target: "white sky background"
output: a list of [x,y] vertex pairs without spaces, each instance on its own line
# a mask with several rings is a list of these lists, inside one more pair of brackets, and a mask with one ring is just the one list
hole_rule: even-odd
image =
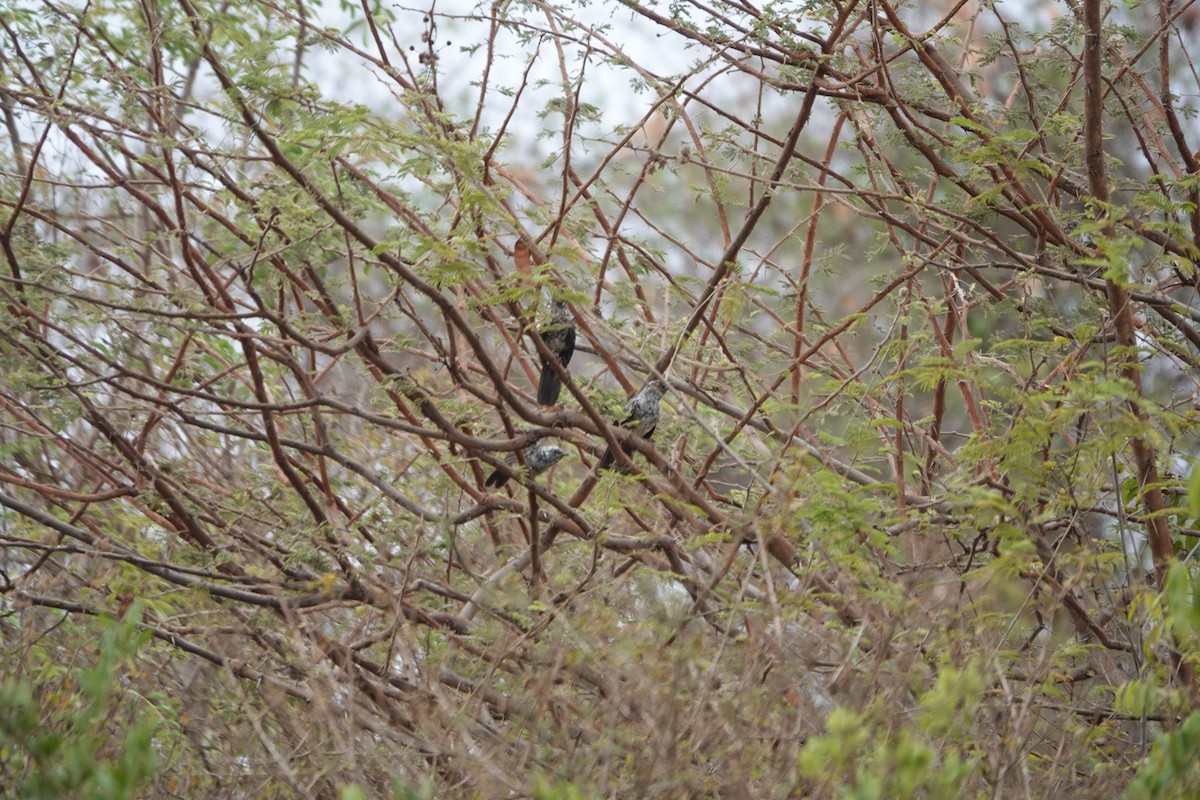
[[[486,47],[465,53],[466,46],[486,41],[490,24],[485,16],[492,6],[465,0],[443,0],[433,4],[438,22],[434,45],[438,55],[439,93],[449,110],[465,120],[474,116],[487,55]],[[562,149],[560,113],[537,118],[548,102],[561,99],[565,93],[558,51],[548,36],[542,42],[516,113],[508,124],[504,153],[519,166],[535,168],[541,160]],[[596,42],[597,52],[592,53],[584,67],[582,45],[565,45],[564,54],[570,81],[578,80],[581,68],[586,70],[579,100],[602,109],[602,126],[580,122],[579,130],[584,136],[604,134],[606,140],[615,143],[625,127],[637,124],[658,99],[654,89],[637,92],[629,85],[636,72],[604,62],[609,46]],[[601,30],[603,36],[641,67],[663,78],[676,79],[693,69],[697,58],[708,54],[700,48],[689,50],[680,38],[652,25],[614,1],[571,10],[574,17]],[[380,111],[392,102],[393,84],[384,76],[363,76],[363,64],[347,64],[343,56],[313,49],[306,56],[308,77],[318,83],[326,97],[353,97]],[[514,32],[502,28],[496,38],[496,49],[482,121],[483,130],[496,131],[509,111],[512,101],[497,90],[519,86],[535,45],[519,42]],[[415,62],[424,45],[422,19],[428,8],[393,5],[398,18],[392,28],[401,46],[417,48],[406,55]],[[731,74],[706,87],[706,95],[719,99],[725,96],[744,109],[758,85],[745,75]],[[344,28],[349,18],[334,6],[320,10],[329,27]],[[588,147],[576,136],[572,157],[603,156],[609,147]],[[531,9],[524,14],[531,26],[548,29],[548,19]],[[374,42],[365,41],[366,31],[360,28],[353,33],[356,44],[375,53]],[[780,108],[794,108],[798,94],[787,98],[772,96]],[[671,153],[684,139],[683,128],[676,128]],[[687,84],[696,86],[704,78],[694,75]],[[545,130],[548,136],[538,144],[537,136]]]
[[[469,54],[463,47],[487,40],[492,3],[472,0],[439,0],[426,6],[390,4],[397,17],[392,29],[401,46],[417,48],[406,55],[414,61],[424,47],[422,17],[432,10],[438,22],[434,45],[439,58],[439,94],[451,112],[464,120],[473,117],[488,51],[482,47]],[[537,118],[548,103],[565,95],[555,43],[543,40],[517,112],[509,123],[500,159],[516,170],[527,171],[547,187],[554,186],[561,163],[543,163],[562,150],[561,114]],[[601,124],[579,123],[570,153],[582,172],[608,152],[628,126],[636,125],[658,98],[654,89],[635,92],[629,85],[635,71],[607,63],[595,53],[587,61],[580,101],[601,108]],[[612,0],[569,9],[569,15],[601,30],[602,36],[621,48],[633,62],[663,78],[676,79],[694,69],[697,59],[710,54],[701,48],[688,49],[683,39],[658,27]],[[306,77],[317,82],[327,98],[354,98],[386,114],[395,86],[386,76],[364,75],[364,65],[313,47],[306,55]],[[511,99],[497,90],[517,87],[535,45],[518,41],[514,31],[502,28],[496,39],[496,49],[482,121],[482,130],[494,133],[510,110]],[[1002,0],[996,5],[1013,29],[1048,30],[1068,10],[1065,3],[1040,0]],[[703,87],[705,96],[747,118],[753,113],[757,84],[747,75],[728,73]],[[769,92],[762,97],[764,125],[787,124],[803,96],[797,92],[785,95]],[[1157,27],[1156,8],[1116,6],[1108,15],[1111,22],[1119,17],[1145,32]],[[975,35],[977,44],[999,27],[995,16],[985,10],[969,31],[965,22],[975,7],[961,9],[955,33]],[[1015,76],[1007,69],[990,68],[985,79],[995,83],[984,93],[994,105],[1002,103]],[[944,11],[941,3],[906,12],[914,31],[925,31]],[[331,0],[314,11],[328,27],[344,29],[350,18]],[[821,141],[831,118],[826,101],[819,101],[806,141]],[[584,67],[580,45],[565,45],[565,58],[570,80],[576,81]],[[548,30],[549,20],[535,7],[526,4],[520,14],[531,26]],[[677,124],[663,153],[669,157],[686,141],[685,129]],[[1173,87],[1183,107],[1194,102],[1195,87],[1190,83]],[[352,34],[356,45],[375,53],[375,46],[362,26]],[[697,89],[714,70],[713,66],[688,79],[687,86]],[[1156,52],[1144,55],[1138,66],[1152,72],[1156,65]],[[628,169],[637,169],[645,153],[628,159]],[[666,16],[671,6],[663,2],[655,8]],[[605,143],[587,143],[587,137],[603,136]],[[687,105],[690,113],[703,113],[696,103]],[[645,138],[636,138],[635,146],[645,144]]]
[[[466,53],[463,48],[486,41],[492,4],[473,0],[439,0],[426,6],[387,4],[395,15],[392,32],[414,65],[424,46],[422,17],[432,10],[438,23],[434,46],[438,55],[439,93],[451,114],[468,121],[474,114],[488,52],[483,46]],[[509,123],[500,160],[546,199],[554,199],[561,181],[562,133],[562,114],[538,115],[552,101],[562,101],[564,91],[556,43],[545,37],[532,68],[517,112]],[[588,58],[579,100],[601,109],[599,122],[580,122],[571,144],[571,155],[580,174],[588,175],[612,149],[625,128],[636,124],[657,100],[656,88],[635,92],[630,84],[635,70],[605,62],[608,46],[598,45],[604,51]],[[712,55],[702,48],[688,49],[683,39],[654,25],[612,0],[569,9],[582,23],[594,25],[635,63],[661,77],[674,80],[695,70],[696,59]],[[347,52],[332,52],[314,43],[304,51],[305,77],[318,85],[325,99],[361,102],[386,117],[397,117],[405,112],[395,98],[396,84]],[[499,90],[518,87],[535,45],[520,42],[514,30],[500,28],[482,120],[484,134],[497,130],[514,102]],[[720,233],[713,225],[692,225],[685,213],[705,189],[683,169],[680,176],[661,174],[652,176],[647,190],[671,192],[670,201],[684,209],[682,229],[673,231],[700,255],[711,258],[720,254]],[[722,62],[688,78],[688,87],[703,88],[704,96],[746,118],[752,115],[759,85],[750,77],[730,71],[708,84],[708,75],[726,66]],[[999,4],[1004,16],[1027,29],[1047,29],[1066,4],[1033,0],[1008,0]],[[310,21],[340,31],[361,15],[357,0],[324,0],[324,5],[304,5]],[[777,129],[789,122],[803,95],[768,92],[762,96],[764,127]],[[637,172],[647,154],[626,151],[606,167],[606,178],[619,190],[622,172]],[[193,113],[188,121],[202,126],[211,141],[237,147],[227,139],[243,133],[224,129],[218,117]],[[820,146],[830,118],[825,101],[819,101],[803,147]],[[570,81],[575,82],[584,66],[580,44],[566,44],[564,53]],[[211,76],[203,69],[197,97],[202,104],[215,104],[223,100]],[[925,30],[942,10],[933,6],[909,12],[914,30]],[[535,5],[524,4],[520,14],[534,28],[549,29],[549,20]],[[377,48],[364,25],[348,34],[354,45],[374,54]],[[1139,20],[1142,30],[1155,27],[1154,9],[1113,10]],[[79,157],[54,135],[47,144],[64,165]],[[677,124],[663,153],[670,158],[688,138],[683,126]],[[995,17],[985,12],[973,34],[983,36],[996,26]],[[1194,96],[1194,85],[1173,87],[1188,103]],[[630,215],[622,224],[625,231],[638,232],[638,221]],[[34,140],[42,121],[31,121],[26,141]],[[993,68],[991,78],[1000,83],[1013,77]],[[1154,53],[1138,63],[1144,70],[1153,70]],[[398,55],[385,33],[389,57],[398,62]],[[281,63],[290,63],[290,51],[278,54]],[[1007,90],[1001,84],[992,97],[1003,97]],[[348,15],[341,5],[347,2],[357,13]],[[705,113],[693,102],[688,113]],[[710,114],[703,122],[724,124]],[[639,135],[632,144],[642,146],[647,141]],[[851,229],[844,234],[849,242],[856,234]],[[644,190],[640,199],[654,199]],[[847,126],[842,139],[852,137]],[[657,9],[669,13],[666,3]]]
[[[585,70],[578,101],[600,108],[599,122],[579,120],[571,144],[572,163],[582,175],[589,175],[614,148],[629,126],[637,125],[659,100],[657,88],[632,89],[635,69],[606,62],[614,44],[640,68],[673,81],[695,69],[696,59],[710,54],[702,48],[688,48],[680,38],[653,25],[613,1],[569,11],[578,21],[595,26],[601,38],[584,65],[584,45],[565,42],[562,53],[574,92],[581,70]],[[516,176],[549,201],[555,201],[561,188],[562,114],[554,113],[538,118],[549,103],[565,97],[559,51],[550,37],[521,43],[515,31],[503,27],[498,33],[481,128],[489,136],[500,128],[514,101],[499,90],[518,88],[536,48],[536,57],[515,113],[508,123],[499,158]],[[468,121],[475,113],[488,52],[484,46],[466,53],[468,45],[487,41],[491,5],[461,0],[436,2],[439,94],[451,112]],[[327,97],[343,97],[352,92],[362,93],[364,102],[386,113],[394,86],[386,76],[361,77],[362,66],[339,67],[337,55],[311,53],[331,62],[328,69],[313,60],[307,76],[318,81]],[[732,71],[704,87],[706,96],[749,116],[759,85],[749,77]],[[394,6],[399,17],[392,27],[399,44],[417,49],[406,54],[414,63],[423,46],[425,8]],[[721,231],[713,224],[673,232],[704,257],[715,258],[722,249]],[[648,154],[627,150],[605,168],[606,178],[613,187],[621,187],[620,172],[637,173]],[[786,114],[767,114],[768,118],[790,119],[801,97],[794,93],[787,96],[772,94],[765,99]],[[676,125],[663,152],[670,158],[689,137],[683,125]],[[527,9],[522,15],[531,27],[549,31],[549,19],[535,9]],[[683,182],[665,174],[650,177],[650,184],[670,184],[675,192],[683,189]],[[647,233],[633,214],[621,223],[625,233]],[[696,201],[696,191],[688,190],[676,198],[684,210]],[[647,125],[656,138],[664,123],[658,116]],[[690,268],[685,259],[674,252],[672,268]],[[598,256],[603,241],[580,242]],[[638,133],[630,143],[639,148],[647,145],[646,135]],[[698,87],[705,75],[689,77],[688,85]],[[568,34],[581,41],[587,34],[574,30]],[[363,31],[355,31],[356,45],[362,42]],[[332,25],[345,27],[345,16]],[[373,41],[360,46],[374,51]],[[700,110],[692,104],[689,114]]]
[[[408,55],[414,60],[423,48],[421,18],[432,10],[437,20],[436,49],[439,56],[440,95],[459,115],[472,116],[477,98],[477,83],[483,74],[486,49],[467,54],[462,47],[486,40],[492,3],[473,0],[437,0],[428,5],[386,4],[398,17],[392,28],[401,46],[418,48]],[[701,47],[689,50],[682,38],[658,27],[613,0],[569,7],[568,15],[596,29],[635,63],[664,78],[678,78],[694,67],[697,58],[709,55]],[[589,60],[581,101],[599,106],[615,126],[636,123],[654,100],[653,92],[634,93],[628,84],[633,71],[606,65],[595,53]],[[389,89],[356,73],[361,65],[346,64],[344,56],[310,50],[306,56],[308,77],[322,87],[328,97],[352,97],[377,107],[390,101]],[[562,97],[562,78],[556,50],[548,40],[542,46],[521,106],[533,115],[549,97]],[[1014,27],[1044,31],[1067,10],[1064,3],[1035,0],[999,0],[996,5]],[[531,45],[519,44],[511,30],[502,29],[497,37],[496,62],[490,77],[491,86],[516,86],[529,58]],[[328,27],[344,30],[351,18],[331,0],[309,11]],[[907,13],[914,31],[923,31],[944,11],[939,5]],[[485,114],[488,127],[497,126],[508,108],[501,97],[491,96]],[[571,80],[579,78],[581,48],[577,45],[565,50]],[[548,30],[547,16],[528,6],[521,15],[532,27]],[[971,31],[977,38],[997,28],[994,17],[985,12]],[[352,34],[356,44],[373,53],[377,50],[362,26]],[[957,16],[965,25],[954,28],[959,34],[967,34],[966,21],[975,8],[967,6]],[[529,133],[543,125],[524,125],[518,116],[510,127],[516,132]],[[1141,16],[1153,28],[1154,14],[1134,10],[1132,20]],[[733,76],[744,91],[757,87],[750,79]],[[655,6],[658,12],[669,16],[668,3]],[[707,89],[720,97],[722,81]],[[695,20],[702,28],[709,20],[696,14]],[[802,16],[805,3],[796,3],[797,16]],[[798,95],[794,94],[784,102],[790,108]],[[348,0],[361,17],[357,0]],[[702,79],[696,76],[688,84],[694,86]],[[597,47],[607,52],[608,47],[597,42]],[[547,86],[535,88],[543,80]]]
[[[486,40],[492,3],[473,0],[437,0],[426,5],[385,4],[397,17],[392,29],[401,46],[418,48],[406,55],[415,61],[423,47],[421,17],[433,10],[438,21],[436,41],[440,95],[452,113],[469,120],[474,114],[480,80],[488,53],[482,47],[469,54],[462,48]],[[658,28],[613,0],[571,8],[570,15],[604,30],[603,35],[618,45],[633,62],[664,78],[678,78],[694,68],[696,59],[709,54],[699,48],[688,50],[681,38]],[[509,124],[505,159],[530,169],[561,148],[561,116],[536,117],[549,101],[564,96],[556,47],[548,39],[542,44],[518,112]],[[598,54],[588,59],[580,100],[602,109],[602,126],[580,125],[583,135],[603,134],[615,142],[617,129],[637,123],[656,99],[653,89],[635,93],[629,84],[634,71],[606,64]],[[372,74],[362,62],[344,53],[332,53],[313,43],[305,51],[305,77],[319,85],[325,98],[359,101],[386,115],[390,105],[401,111],[392,96],[397,87],[385,76]],[[512,31],[501,28],[482,121],[483,129],[495,131],[508,112],[511,101],[496,90],[519,84],[533,45],[520,44]],[[1027,29],[1047,29],[1055,17],[1067,11],[1064,3],[1033,0],[1002,0],[997,4],[1007,19]],[[748,77],[731,73],[704,87],[706,96],[718,102],[727,101],[742,113],[752,109],[756,84]],[[323,0],[323,5],[305,4],[307,15],[318,25],[341,31],[354,18],[341,7],[347,3],[361,20],[360,0]],[[789,116],[801,94],[764,96],[766,121]],[[1127,10],[1116,9],[1144,30],[1155,28],[1156,8],[1138,6]],[[570,79],[577,79],[583,66],[578,44],[565,50]],[[942,10],[934,7],[909,13],[915,30],[924,30],[922,23],[931,22]],[[374,54],[376,47],[361,24],[350,36],[354,44]],[[531,25],[548,28],[547,16],[527,4],[521,14]],[[1191,83],[1172,86],[1184,105],[1194,102],[1197,88]],[[215,99],[217,86],[202,71],[201,102]],[[995,27],[995,18],[984,12],[974,33],[979,37]],[[668,155],[684,141],[683,130],[676,128]],[[1139,62],[1144,70],[1154,71],[1154,52]],[[813,133],[820,138],[821,102]],[[705,77],[696,75],[687,84],[696,89]],[[535,139],[542,130],[551,132],[540,144]],[[666,3],[657,6],[660,13],[670,14]],[[22,4],[37,5],[36,0],[16,0]],[[284,52],[279,57],[286,61],[292,54]],[[572,156],[587,158],[581,150]],[[591,148],[599,156],[605,149]],[[38,128],[41,120],[29,120]]]
[[[391,6],[399,17],[393,28],[399,43],[418,48],[408,55],[414,59],[423,48],[421,18],[433,7],[438,25],[435,44],[439,57],[439,82],[443,100],[460,105],[455,110],[463,114],[473,114],[478,90],[477,84],[483,74],[487,51],[481,47],[473,53],[464,52],[465,47],[486,41],[490,25],[485,16],[491,7],[471,0],[441,0],[425,8],[397,4]],[[693,57],[684,50],[677,37],[667,36],[613,1],[571,12],[584,23],[610,27],[604,34],[637,63],[661,75],[676,75],[686,69]],[[650,98],[630,92],[627,79],[593,56],[589,63],[581,101],[597,104],[626,124],[642,116]],[[510,31],[502,29],[496,39],[496,61],[489,81],[494,85],[516,86],[531,54]],[[554,45],[548,40],[542,44],[537,63],[529,75],[533,96],[521,102],[532,111],[539,107],[539,95],[561,96],[561,73]],[[370,89],[334,65],[328,72],[321,66],[308,72],[333,98]],[[344,27],[349,18],[337,8],[321,8],[321,15],[331,27]],[[572,79],[578,78],[580,48],[565,50]],[[492,97],[490,112],[507,110],[500,97]],[[529,14],[526,19],[545,30],[548,20]],[[388,89],[381,89],[379,93],[371,92],[375,100],[388,101]],[[374,50],[373,44],[361,41],[364,30],[354,32],[364,46]],[[533,88],[541,81],[548,82],[544,91]],[[321,54],[336,61],[339,57]],[[502,117],[491,121],[498,125]]]

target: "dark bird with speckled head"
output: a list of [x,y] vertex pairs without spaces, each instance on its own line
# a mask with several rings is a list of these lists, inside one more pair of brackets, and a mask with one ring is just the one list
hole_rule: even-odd
[[[548,324],[540,329],[538,334],[548,350],[552,352],[565,371],[575,350],[576,330],[571,314],[565,301],[557,299],[553,301],[551,318]],[[561,392],[562,384],[552,362],[544,356],[541,359],[541,372],[537,395],[538,403],[544,405],[555,405]]]
[[[667,388],[664,381],[656,378],[650,380],[645,386],[628,399],[625,408],[626,417],[618,425],[634,431],[642,438],[649,441],[654,433],[661,414],[661,400]],[[605,452],[599,464],[599,469],[608,469],[613,467],[615,457],[610,446]]]
[[[541,444],[539,440],[535,439],[525,446],[523,453],[525,463],[529,469],[531,475],[538,475],[557,463],[568,454],[558,446]],[[509,481],[510,472],[498,467],[488,477],[485,482],[486,487],[501,488]],[[511,455],[504,460],[515,469],[516,463],[515,455]]]

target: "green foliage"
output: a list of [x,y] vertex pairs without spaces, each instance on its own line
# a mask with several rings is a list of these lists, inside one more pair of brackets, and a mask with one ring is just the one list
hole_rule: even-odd
[[587,800],[594,795],[588,793],[576,783],[571,781],[554,781],[540,773],[534,777],[533,792],[534,800]]
[[933,737],[935,729],[945,731],[956,728],[967,732],[969,719],[954,721],[949,716],[961,712],[960,703],[977,704],[981,693],[977,675],[964,680],[961,674],[943,680],[921,700],[923,720],[918,725],[889,731],[878,723],[875,715],[886,712],[878,703],[865,713],[855,713],[843,707],[835,708],[826,719],[826,734],[809,738],[798,753],[800,774],[820,787],[814,795],[829,796],[829,788],[836,788],[836,796],[858,800],[879,800],[890,797],[921,797],[933,800],[953,800],[964,797],[968,781],[979,764],[979,757]]
[[961,669],[948,664],[939,669],[935,686],[920,697],[916,723],[923,731],[936,736],[961,738],[968,733],[981,699],[984,686],[978,670],[973,663]]
[[[352,0],[302,5],[96,1],[0,9],[10,58],[0,59],[0,218],[7,262],[0,327],[0,489],[86,533],[74,538],[17,509],[0,519],[5,575],[19,575],[27,607],[0,593],[0,623],[18,630],[1,689],[0,794],[13,785],[29,796],[131,797],[156,773],[173,796],[477,797],[746,796],[882,797],[1113,796],[1133,775],[1146,797],[1195,794],[1193,699],[1172,672],[1200,652],[1200,589],[1192,553],[1200,520],[1200,467],[1185,484],[1165,472],[1196,461],[1193,219],[1200,179],[1156,128],[1174,95],[1121,59],[1161,49],[1119,4],[1106,9],[1104,144],[1113,201],[1090,202],[1079,43],[1088,40],[1078,13],[1012,19],[1005,4],[980,3],[928,30],[928,14],[864,28],[853,7],[824,0],[770,0],[756,11],[691,3],[619,3],[599,14],[585,3],[497,3],[480,16]],[[671,469],[590,479],[599,422],[620,414],[626,394],[668,350],[676,387],[653,443]],[[571,298],[581,315],[573,394],[560,411],[507,402],[538,376],[527,333],[545,322],[545,296]],[[478,456],[492,438],[532,430],[579,451],[543,481],[536,515],[524,490],[481,493]],[[177,640],[142,649],[132,619],[97,625],[89,610],[132,596]],[[1136,340],[1116,339],[1103,278],[1135,290]],[[1168,508],[1149,511],[1133,440],[1155,450]],[[1153,513],[1168,521],[1179,564],[1152,564],[1141,533]],[[545,262],[514,272],[512,241],[535,242]],[[183,688],[177,741],[156,693]],[[660,47],[664,64],[640,62],[644,44]]]
[[1195,564],[1187,562],[1178,562],[1171,565],[1164,586],[1167,615],[1171,628],[1179,647],[1186,653],[1195,653],[1200,642],[1200,579],[1197,574]]
[[1177,730],[1157,736],[1150,754],[1140,767],[1134,779],[1128,787],[1123,796],[1129,800],[1170,800],[1200,796],[1200,763],[1195,756],[1200,750],[1200,712],[1192,712]]
[[432,800],[436,795],[433,783],[427,779],[419,784],[410,784],[397,777],[393,783],[392,793],[394,800]]
[[1200,520],[1200,464],[1193,467],[1188,485],[1187,497],[1189,510],[1192,518]]
[[408,783],[398,776],[392,783],[391,795],[394,800],[432,800],[437,794],[434,790],[432,781],[427,779],[419,783]]
[[9,679],[0,684],[0,774],[20,798],[53,800],[69,797],[109,800],[133,798],[159,768],[154,739],[168,708],[161,699],[120,696],[119,692],[134,657],[148,635],[138,628],[141,608],[134,604],[123,619],[102,621],[98,646],[92,666],[73,665],[36,684],[27,679]]

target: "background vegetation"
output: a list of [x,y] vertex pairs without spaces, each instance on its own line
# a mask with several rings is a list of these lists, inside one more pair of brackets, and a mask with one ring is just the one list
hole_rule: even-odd
[[[1195,470],[1200,404],[1200,174],[1196,3],[1008,2],[497,2],[475,6],[203,0],[24,0],[0,8],[0,508],[0,794],[25,797],[1114,797],[1197,797],[1200,472]],[[670,383],[653,446],[636,446],[630,473],[595,471],[627,397],[657,374]],[[549,297],[570,300],[579,347],[559,407],[533,399]],[[538,434],[570,452],[552,471],[488,490],[483,479]]]

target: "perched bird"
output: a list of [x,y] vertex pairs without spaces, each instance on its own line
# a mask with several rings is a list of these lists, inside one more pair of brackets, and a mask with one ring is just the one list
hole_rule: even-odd
[[[558,361],[565,371],[574,352],[576,331],[572,317],[565,301],[555,299],[553,303],[552,315],[548,324],[539,330],[539,336],[548,349],[556,356]],[[541,372],[537,395],[538,403],[544,405],[556,405],[562,387],[561,382],[550,360],[542,356],[541,363]]]
[[[661,379],[653,378],[645,386],[628,399],[625,408],[626,418],[619,423],[620,426],[637,432],[641,438],[650,441],[661,415],[661,401],[667,387]],[[599,464],[599,469],[608,469],[613,466],[615,457],[610,446],[605,452]]]
[[[568,454],[558,446],[541,444],[536,438],[524,447],[524,460],[532,475],[536,475],[550,468]],[[486,478],[485,485],[489,487],[500,488],[504,486],[509,479],[509,473],[502,469],[498,468]],[[515,454],[505,459],[508,464],[515,466],[516,462]]]

